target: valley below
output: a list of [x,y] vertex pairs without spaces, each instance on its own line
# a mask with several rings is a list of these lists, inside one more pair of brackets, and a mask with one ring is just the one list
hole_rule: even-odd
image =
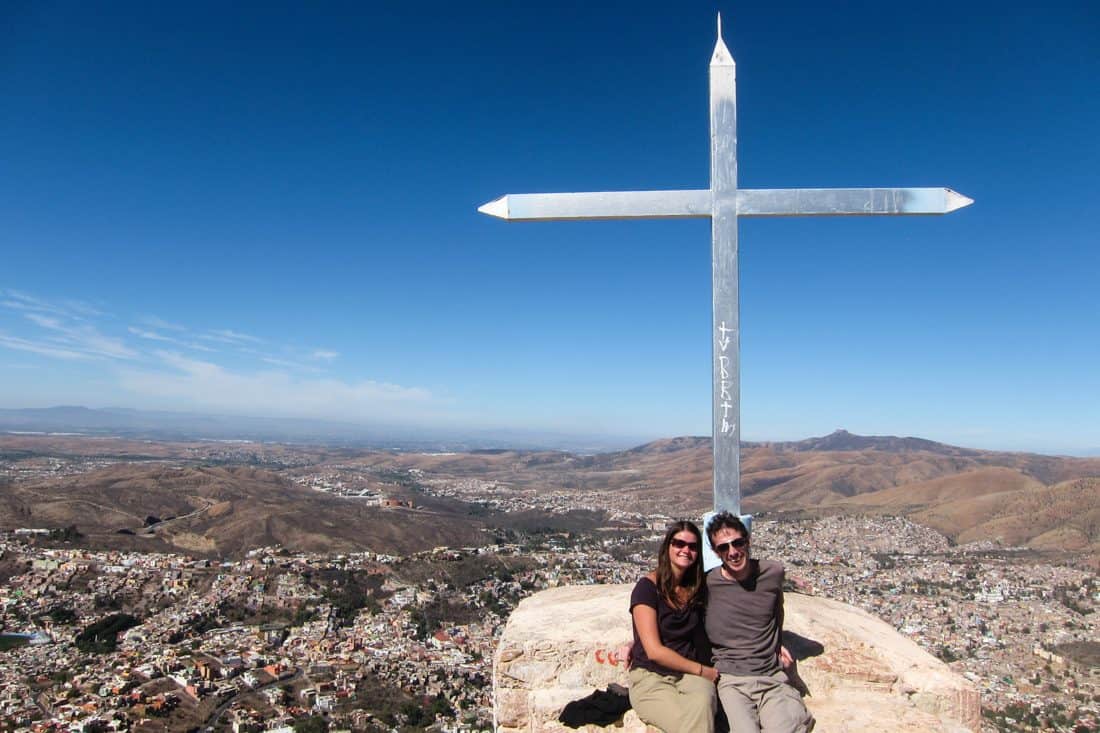
[[[614,453],[586,455],[557,451],[392,452],[240,441],[176,442],[62,435],[0,435],[0,632],[27,640],[0,651],[0,730],[80,726],[87,730],[264,730],[281,725],[362,730],[491,729],[491,660],[495,641],[517,602],[540,589],[562,584],[630,582],[650,567],[657,543],[669,519],[700,517],[711,505],[710,439],[677,437]],[[794,443],[746,444],[742,451],[743,510],[754,515],[754,551],[787,564],[793,592],[819,594],[850,603],[879,616],[983,689],[983,726],[991,730],[1090,730],[1098,721],[1097,608],[1100,602],[1100,459],[979,451],[914,439],[837,433]]]

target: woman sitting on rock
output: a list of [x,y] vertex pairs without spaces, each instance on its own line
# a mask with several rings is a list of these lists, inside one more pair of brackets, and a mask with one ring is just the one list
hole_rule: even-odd
[[629,695],[631,704],[642,721],[658,727],[667,733],[712,733],[716,704],[715,682],[719,672],[700,660],[709,661],[709,650],[704,631],[705,578],[701,558],[701,534],[696,525],[688,521],[677,521],[670,526],[660,546],[656,570],[639,579],[631,595],[630,607],[633,623],[634,642],[631,650],[630,685]]

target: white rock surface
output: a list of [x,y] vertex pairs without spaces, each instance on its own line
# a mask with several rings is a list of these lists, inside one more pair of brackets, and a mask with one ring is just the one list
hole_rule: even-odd
[[[798,671],[810,694],[804,699],[818,721],[816,733],[863,733],[937,731],[952,733],[980,730],[980,701],[978,689],[887,624],[852,606],[831,600],[787,592],[785,597],[787,644],[799,659]],[[573,730],[556,721],[563,706],[613,682],[627,686],[626,666],[612,653],[632,639],[628,608],[631,585],[561,587],[543,591],[522,601],[508,621],[495,655],[493,676],[496,726],[503,733],[529,733]],[[656,732],[630,711],[620,725],[607,728],[587,726],[589,733],[606,730],[618,733]]]

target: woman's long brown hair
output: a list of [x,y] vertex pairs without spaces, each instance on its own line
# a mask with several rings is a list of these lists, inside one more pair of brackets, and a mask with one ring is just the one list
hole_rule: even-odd
[[[675,607],[682,607],[677,591],[677,587],[686,588],[689,592],[685,606],[704,602],[705,578],[702,566],[702,535],[695,523],[685,520],[679,520],[669,525],[659,550],[656,577],[656,584],[659,594],[666,602]],[[681,531],[689,531],[695,536],[698,547],[694,564],[686,569],[678,584],[673,572],[669,555],[669,550],[673,537]]]

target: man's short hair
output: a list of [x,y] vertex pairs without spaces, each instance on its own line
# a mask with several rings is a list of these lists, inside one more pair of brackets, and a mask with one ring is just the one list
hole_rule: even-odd
[[715,535],[722,529],[728,528],[738,531],[743,538],[749,538],[750,534],[749,530],[739,517],[727,511],[722,511],[712,517],[706,527],[708,541],[713,549]]

